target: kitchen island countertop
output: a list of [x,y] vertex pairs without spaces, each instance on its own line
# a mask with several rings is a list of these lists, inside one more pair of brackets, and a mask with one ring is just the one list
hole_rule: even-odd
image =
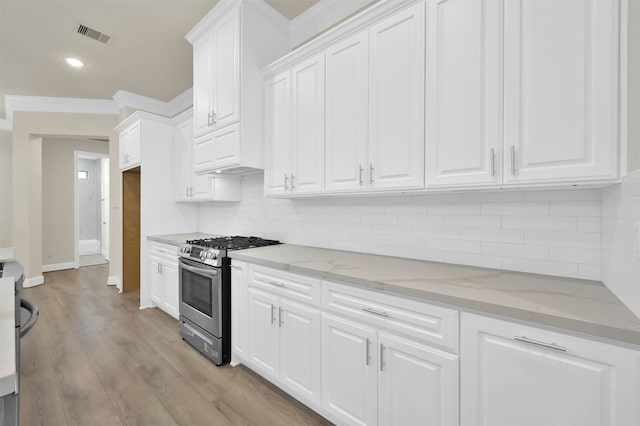
[[188,240],[208,238],[217,237],[218,235],[202,233],[198,232],[193,233],[171,234],[162,235],[158,235],[148,236],[147,239],[151,241],[155,241],[167,244],[178,246],[185,243]]
[[640,347],[640,320],[601,282],[515,272],[378,255],[285,244],[231,252],[230,256],[234,259],[283,270],[420,300],[447,305],[464,310],[534,323],[577,333],[625,343]]

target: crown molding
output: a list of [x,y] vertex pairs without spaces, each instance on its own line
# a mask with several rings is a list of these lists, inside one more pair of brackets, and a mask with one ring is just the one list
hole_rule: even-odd
[[290,22],[290,47],[293,49],[308,40],[370,3],[377,0],[320,0],[320,1],[298,16]]
[[117,109],[120,110],[125,107],[130,107],[139,110],[168,117],[172,117],[188,108],[192,105],[193,97],[193,89],[189,88],[170,101],[166,102],[127,91],[120,90],[114,94],[113,99],[117,105]]
[[118,110],[114,101],[109,99],[66,98],[60,97],[24,96],[10,95],[6,95],[4,99],[5,103],[6,119],[0,121],[0,130],[12,130],[13,124],[13,116],[15,112],[43,112],[66,113],[98,114],[117,115]]

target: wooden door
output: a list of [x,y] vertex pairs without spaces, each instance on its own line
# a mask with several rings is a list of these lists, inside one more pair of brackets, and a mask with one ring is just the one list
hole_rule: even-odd
[[138,290],[140,287],[140,166],[122,173],[122,178],[123,186],[122,193],[123,249],[123,276],[122,291]]

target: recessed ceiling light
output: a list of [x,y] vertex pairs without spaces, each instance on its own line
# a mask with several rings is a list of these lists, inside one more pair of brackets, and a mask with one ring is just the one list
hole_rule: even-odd
[[80,68],[84,66],[84,63],[80,60],[76,58],[71,57],[67,57],[66,59],[65,57],[66,62],[71,66],[76,68]]

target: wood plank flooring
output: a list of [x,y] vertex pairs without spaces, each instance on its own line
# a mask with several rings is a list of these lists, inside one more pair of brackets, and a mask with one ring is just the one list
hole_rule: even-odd
[[45,285],[25,289],[25,297],[35,302],[40,308],[40,319],[21,343],[21,426],[49,425],[191,425],[325,425],[329,422],[244,367],[215,366],[179,337],[176,320],[158,309],[139,310],[139,296],[137,292],[118,294],[116,288],[106,286],[108,265],[99,265],[45,274]]

